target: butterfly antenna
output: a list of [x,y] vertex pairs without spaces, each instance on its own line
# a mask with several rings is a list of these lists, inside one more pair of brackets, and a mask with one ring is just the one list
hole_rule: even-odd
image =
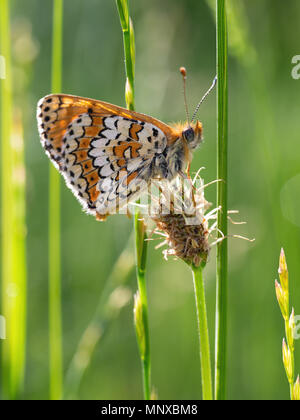
[[180,72],[183,78],[183,91],[184,101],[186,113],[188,123],[190,126],[190,121],[189,112],[187,104],[186,91],[186,83],[187,73],[185,67],[180,67]]
[[213,89],[215,86],[217,82],[217,76],[216,76],[213,81],[212,84],[205,94],[204,94],[202,98],[196,107],[193,115],[192,118],[191,122],[193,122],[198,111],[201,105]]

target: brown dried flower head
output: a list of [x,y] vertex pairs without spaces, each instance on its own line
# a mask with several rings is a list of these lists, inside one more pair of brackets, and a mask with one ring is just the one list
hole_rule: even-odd
[[[215,222],[218,209],[214,209],[208,213],[205,212],[210,208],[211,204],[207,202],[204,196],[204,187],[203,180],[197,177],[192,184],[191,180],[186,180],[178,179],[172,183],[165,183],[163,188],[161,188],[161,194],[159,206],[160,211],[155,212],[151,217],[156,224],[156,228],[155,232],[165,239],[159,246],[167,245],[169,247],[163,251],[165,258],[172,255],[181,259],[187,263],[199,266],[206,263],[210,250],[209,238],[211,233],[217,227]],[[211,225],[211,220],[215,220]],[[197,180],[197,186],[194,185]]]

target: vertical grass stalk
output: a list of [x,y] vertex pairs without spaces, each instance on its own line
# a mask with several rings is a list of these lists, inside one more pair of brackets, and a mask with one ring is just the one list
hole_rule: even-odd
[[[227,183],[228,179],[227,174],[227,154],[228,132],[228,95],[227,72],[227,27],[226,12],[225,8],[226,0],[216,0],[217,62],[217,74],[218,80],[217,99],[217,178],[224,181],[218,183],[217,194],[217,206],[220,206],[222,210],[218,214],[218,223],[219,235],[227,236]],[[225,399],[226,373],[226,353],[227,349],[226,345],[227,333],[227,271],[228,267],[227,256],[227,241],[223,240],[217,246],[217,250],[216,263],[217,267],[216,290],[216,320],[215,343],[215,399],[220,400]]]
[[[137,311],[135,306],[135,315],[140,314],[135,320],[136,330],[143,370],[144,396],[146,400],[150,400],[151,388],[151,379],[150,374],[151,370],[150,355],[150,345],[148,321],[148,309],[145,274],[147,249],[145,222],[141,219],[138,209],[135,214],[134,223],[136,242],[136,268],[138,287],[138,300],[141,311]],[[125,97],[128,110],[134,110],[134,80],[135,58],[135,44],[133,28],[129,12],[129,0],[116,0],[123,34],[126,75],[126,82]],[[143,336],[139,336],[142,330]]]
[[[2,259],[1,263],[2,279],[2,302],[1,315],[4,315],[6,326],[6,337],[11,331],[10,327],[11,313],[13,309],[13,302],[7,292],[12,279],[13,255],[12,243],[13,219],[11,211],[13,200],[13,194],[11,186],[12,170],[11,138],[12,130],[12,93],[11,68],[10,29],[9,0],[1,0],[0,21],[0,35],[1,47],[0,54],[4,57],[3,61],[5,68],[2,72],[3,79],[1,81],[1,183],[1,234],[2,238],[1,243]],[[15,393],[12,381],[12,375],[11,368],[12,364],[11,351],[11,341],[6,339],[2,341],[2,377],[4,398],[13,398]]]
[[[62,330],[61,307],[61,244],[60,231],[61,227],[60,214],[60,176],[57,170],[50,163],[49,182],[49,334],[50,358],[49,362],[50,374],[50,399],[54,400],[61,399],[62,395],[63,381],[62,368],[63,370],[62,349]],[[53,7],[52,70],[52,92],[57,93],[61,91],[62,73],[62,41],[63,19],[63,0],[54,0]]]
[[[146,285],[146,279],[145,275],[146,271],[147,247],[145,227],[143,220],[140,220],[138,211],[136,211],[134,223],[136,239],[136,271],[138,286],[138,292],[135,307],[135,314],[136,312],[137,301],[141,309],[139,312],[139,316],[135,316],[135,323],[138,343],[139,345],[142,364],[143,378],[144,400],[151,400],[151,370],[150,347],[149,325],[148,320],[148,307]],[[139,334],[141,330],[143,334]]]
[[192,266],[193,277],[195,294],[197,313],[198,329],[199,334],[200,352],[201,373],[202,383],[202,390],[203,400],[212,400],[213,398],[212,384],[211,365],[210,352],[209,335],[208,328],[206,307],[205,292],[203,276],[203,267],[201,266],[197,267],[193,265]]
[[1,314],[5,320],[1,325],[6,327],[6,339],[2,341],[2,360],[3,398],[20,399],[23,388],[25,363],[26,327],[26,291],[25,224],[25,175],[22,125],[21,118],[17,118],[14,125],[13,119],[10,41],[11,41],[9,4],[9,0],[0,0],[0,54],[2,58],[1,62],[3,67],[0,71],[1,81],[1,119],[0,123],[1,131],[1,237],[2,259],[1,263],[2,273],[2,303]]

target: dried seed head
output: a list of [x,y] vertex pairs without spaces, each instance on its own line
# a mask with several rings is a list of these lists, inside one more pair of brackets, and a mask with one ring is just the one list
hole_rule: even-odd
[[156,224],[157,228],[155,232],[160,234],[164,239],[163,244],[169,245],[167,249],[163,251],[165,258],[172,255],[181,259],[187,263],[199,266],[206,263],[210,251],[209,236],[212,229],[209,225],[209,221],[216,218],[217,208],[205,215],[206,210],[211,206],[205,199],[204,194],[204,188],[202,179],[199,187],[195,188],[189,180],[185,184],[184,192],[178,181],[174,183],[164,184],[166,189],[162,190],[163,195],[163,199],[160,204],[160,211],[152,215],[152,219]]
[[[169,247],[162,252],[166,259],[170,255],[183,259],[186,263],[198,266],[207,262],[211,246],[212,246],[222,241],[226,238],[223,234],[217,227],[217,215],[222,207],[215,208],[209,211],[211,204],[205,199],[204,192],[205,187],[218,181],[213,181],[205,186],[203,179],[199,176],[201,170],[200,168],[194,179],[179,177],[172,182],[164,181],[155,182],[156,188],[160,193],[159,197],[150,192],[151,204],[151,209],[147,214],[155,223],[157,227],[154,232],[160,235],[164,240],[159,244],[157,248],[165,245]],[[253,241],[239,235],[231,235],[231,236],[252,242]],[[212,232],[217,232],[217,238],[212,238]],[[237,211],[230,211],[229,214],[238,213]]]
[[172,255],[182,259],[186,262],[198,266],[203,262],[206,263],[210,248],[208,240],[208,236],[209,232],[205,223],[201,223],[198,225],[187,225],[185,219],[182,215],[174,214],[169,215],[162,216],[153,219],[156,223],[158,229],[166,235],[166,241],[169,247],[170,248],[164,251],[165,256]]

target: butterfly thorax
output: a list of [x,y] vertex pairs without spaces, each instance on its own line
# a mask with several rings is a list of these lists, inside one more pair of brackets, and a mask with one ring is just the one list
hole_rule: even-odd
[[192,159],[192,152],[200,145],[202,138],[202,124],[198,122],[192,125],[186,125],[178,124],[173,127],[173,140],[166,139],[166,148],[161,152],[156,154],[155,158],[153,160],[151,178],[158,178],[171,180],[175,178],[178,174],[182,174],[184,170],[191,161]]
[[157,157],[156,161],[158,166],[157,171],[164,178],[171,180],[179,174],[181,174],[191,161],[192,159],[192,152],[200,145],[202,138],[202,127],[201,123],[197,121],[197,124],[187,125],[178,124],[174,126],[174,136],[176,140],[169,144],[164,152],[165,160],[161,157]]

